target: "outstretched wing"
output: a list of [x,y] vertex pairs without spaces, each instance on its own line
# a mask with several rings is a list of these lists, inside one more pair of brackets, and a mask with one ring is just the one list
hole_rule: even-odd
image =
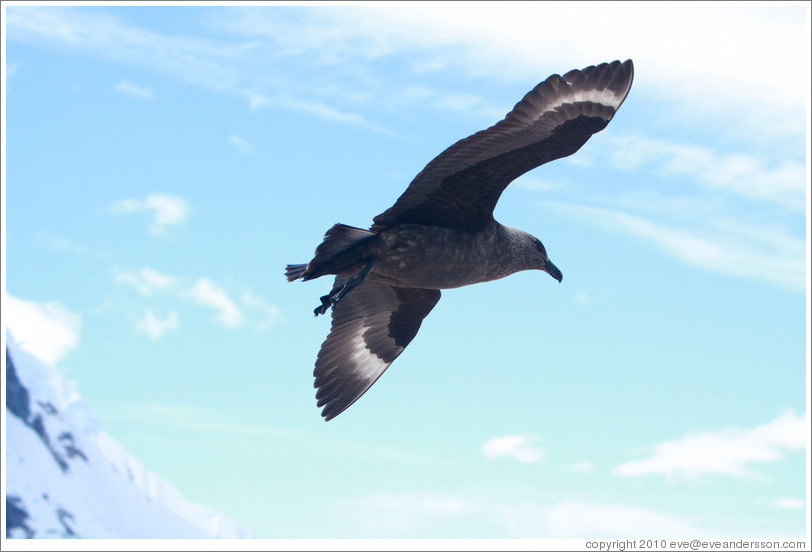
[[615,61],[568,72],[563,76],[553,75],[532,89],[502,121],[452,145],[433,160],[419,173],[392,207],[374,219],[375,224],[412,223],[469,229],[475,231],[491,222],[494,208],[501,194],[509,183],[521,175],[547,162],[573,154],[595,133],[605,128],[627,96],[633,80],[633,65],[631,59],[624,62]]
[[[335,417],[357,400],[381,375],[413,339],[417,333],[423,320],[437,303],[441,295],[439,290],[400,288],[367,280],[350,292],[333,308],[331,331],[319,352],[314,370],[317,406],[323,407],[322,414],[326,421]],[[335,285],[341,287],[347,278],[338,275]]]

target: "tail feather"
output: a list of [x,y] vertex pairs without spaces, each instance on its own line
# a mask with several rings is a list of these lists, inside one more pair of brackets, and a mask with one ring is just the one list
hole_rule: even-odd
[[286,267],[285,275],[288,281],[290,282],[294,281],[302,276],[306,270],[308,264],[288,264]]
[[300,278],[306,281],[323,275],[320,269],[351,248],[364,241],[375,236],[374,232],[338,223],[327,231],[321,244],[317,247],[314,258],[308,264],[293,264],[287,265],[285,274],[289,282]]

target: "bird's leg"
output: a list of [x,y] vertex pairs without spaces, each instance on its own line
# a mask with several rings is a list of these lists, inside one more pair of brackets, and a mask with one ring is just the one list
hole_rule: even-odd
[[376,259],[371,258],[360,272],[349,279],[339,288],[334,289],[328,294],[320,297],[321,305],[314,309],[314,315],[325,314],[330,307],[335,305],[350,291],[362,283],[372,267]]

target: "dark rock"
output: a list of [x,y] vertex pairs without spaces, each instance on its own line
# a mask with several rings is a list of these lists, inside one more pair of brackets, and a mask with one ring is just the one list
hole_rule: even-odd
[[22,501],[19,497],[8,495],[6,498],[6,538],[13,538],[12,533],[14,529],[20,529],[25,534],[25,538],[33,538],[36,532],[29,527],[26,522],[29,516],[23,505]]
[[63,432],[57,438],[67,454],[68,458],[81,457],[86,463],[88,460],[87,456],[76,445],[72,433],[68,432]]
[[46,401],[37,401],[37,403],[42,409],[46,413],[50,415],[57,415],[58,411],[55,406],[51,403]]
[[30,399],[28,391],[19,379],[12,359],[8,349],[6,349],[7,368],[6,371],[6,408],[14,415],[27,424],[30,414]]
[[74,516],[70,512],[60,507],[57,511],[57,517],[63,527],[65,531],[63,538],[78,537],[78,536],[68,522],[75,523]]
[[57,452],[53,447],[43,423],[41,415],[37,414],[29,426],[35,431],[51,454],[58,465],[63,472],[67,472],[69,468],[67,463]]

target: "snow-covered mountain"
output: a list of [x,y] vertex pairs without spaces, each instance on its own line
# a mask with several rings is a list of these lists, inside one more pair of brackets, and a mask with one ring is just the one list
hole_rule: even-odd
[[110,436],[98,429],[95,416],[73,387],[55,370],[21,348],[7,332],[6,413],[6,538],[251,538],[251,533],[233,520],[208,508],[187,502],[172,485],[147,469]]

